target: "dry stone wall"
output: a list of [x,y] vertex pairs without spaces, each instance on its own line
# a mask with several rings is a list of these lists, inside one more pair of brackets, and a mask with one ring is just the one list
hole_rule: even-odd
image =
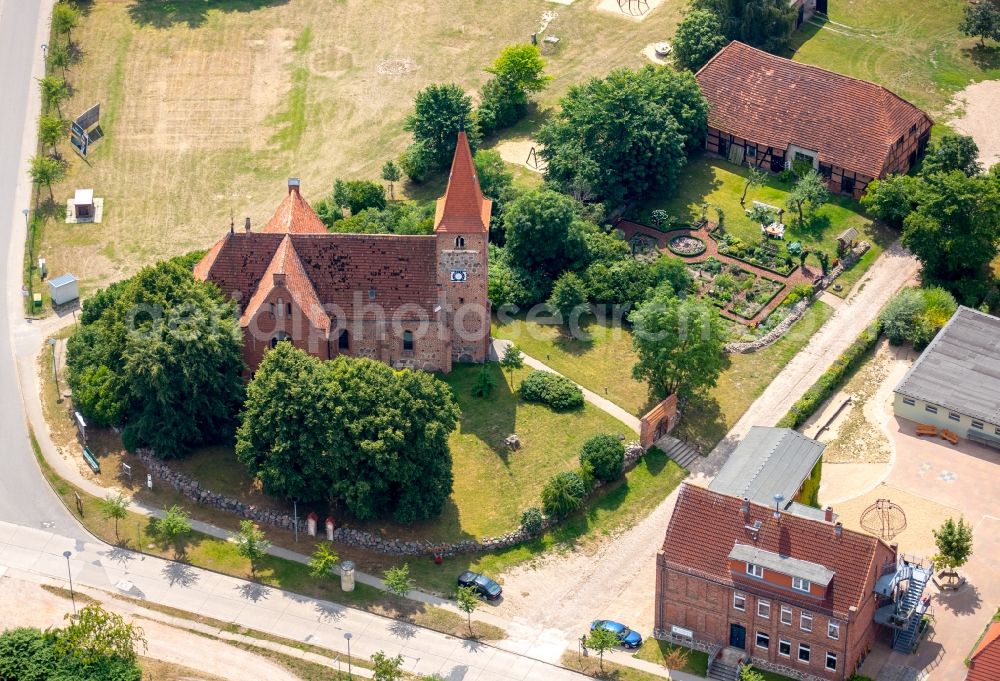
[[[401,556],[416,556],[437,553],[446,556],[468,553],[482,553],[504,549],[532,539],[535,535],[521,528],[496,537],[443,544],[426,541],[408,541],[380,536],[360,530],[343,527],[334,527],[333,540],[338,543],[380,553]],[[205,488],[199,481],[172,469],[149,449],[139,449],[136,454],[151,475],[159,481],[168,485],[196,503],[218,509],[261,524],[291,531],[294,527],[294,516],[283,512],[259,508]],[[626,444],[624,457],[625,471],[629,470],[637,464],[644,452],[638,441]],[[553,518],[543,518],[542,532],[556,524]],[[324,531],[322,521],[317,533],[322,535]],[[300,519],[300,529],[305,526]]]

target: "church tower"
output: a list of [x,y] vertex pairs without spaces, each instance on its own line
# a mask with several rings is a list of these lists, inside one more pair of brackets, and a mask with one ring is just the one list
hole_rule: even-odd
[[458,138],[446,193],[438,200],[434,224],[438,251],[437,273],[441,304],[439,320],[443,329],[450,329],[442,340],[450,346],[451,360],[457,362],[484,362],[488,359],[490,339],[490,305],[487,291],[488,239],[492,202],[482,195],[466,133],[461,131]]

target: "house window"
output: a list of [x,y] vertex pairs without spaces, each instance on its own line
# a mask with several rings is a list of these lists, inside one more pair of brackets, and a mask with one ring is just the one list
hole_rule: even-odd
[[286,314],[290,317],[292,314],[292,304],[287,302],[286,307]]
[[778,652],[780,656],[786,657],[790,657],[791,645],[790,641],[783,639],[779,639],[779,645]]
[[800,152],[795,152],[794,161],[797,163],[806,163],[811,166],[814,162],[814,157],[808,154]]
[[376,298],[376,291],[373,287],[368,290],[368,300],[375,300]]
[[756,145],[746,144],[746,156],[749,158],[756,158],[757,153],[757,149]]
[[840,627],[839,623],[831,621],[828,624],[828,637],[835,640],[839,640]]
[[798,660],[801,662],[809,663],[811,654],[811,650],[809,645],[805,644],[800,644],[798,650]]
[[948,418],[953,421],[959,422],[961,419],[960,415],[954,412],[949,412],[949,414]]
[[745,595],[734,591],[733,598],[733,609],[741,611],[745,611],[746,601]]
[[938,410],[936,406],[930,405],[926,405],[924,410],[928,412],[928,413],[937,414]]
[[912,124],[910,128],[909,133],[912,134],[916,133],[917,129],[917,125],[916,124]]
[[769,601],[763,600],[758,600],[757,611],[758,616],[765,619],[769,619],[770,611],[770,605]]
[[793,577],[792,582],[792,586],[793,590],[799,591],[807,593],[811,590],[811,584],[808,580],[798,577]]
[[460,236],[456,237],[455,244],[456,248],[459,249],[464,249],[465,247],[465,242],[464,237]]
[[896,146],[902,146],[904,142],[904,138],[902,135],[896,142]]
[[769,647],[769,635],[765,633],[761,632],[757,632],[756,637],[756,647],[767,650]]
[[831,652],[827,652],[826,657],[826,670],[836,671],[837,667],[837,655]]
[[903,398],[903,403],[906,405],[910,406],[914,406],[916,401],[912,398]]
[[747,563],[746,568],[746,573],[754,577],[761,578],[763,577],[763,570],[762,566],[750,563]]
[[828,180],[832,177],[832,166],[828,164],[819,163],[819,172],[822,177]]
[[271,316],[275,316],[275,305],[272,303],[269,304],[269,309]]
[[412,331],[407,330],[403,332],[403,350],[411,353],[414,349],[414,340]]
[[349,336],[348,331],[345,329],[340,332],[338,339],[338,348],[341,350],[349,350],[350,345],[349,342]]
[[974,420],[970,423],[972,427],[979,430],[983,430],[984,426],[983,422]]
[[803,612],[800,617],[800,627],[803,631],[810,632],[812,631],[813,618],[811,614]]
[[792,623],[792,610],[790,607],[782,605],[780,611],[780,619],[781,623],[790,626]]
[[855,179],[851,177],[844,176],[841,180],[841,192],[847,194],[852,194],[854,191],[855,183]]
[[276,347],[279,342],[290,340],[290,336],[284,332],[278,332],[271,340],[270,344],[272,348]]

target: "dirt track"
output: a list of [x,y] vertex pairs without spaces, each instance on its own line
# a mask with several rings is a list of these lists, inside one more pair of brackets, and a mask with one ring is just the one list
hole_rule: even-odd
[[1000,80],[992,80],[972,84],[955,96],[954,100],[964,111],[961,118],[956,118],[951,124],[957,131],[974,137],[980,151],[980,160],[987,169],[1000,161],[1000,127],[997,123],[997,112],[1000,108]]

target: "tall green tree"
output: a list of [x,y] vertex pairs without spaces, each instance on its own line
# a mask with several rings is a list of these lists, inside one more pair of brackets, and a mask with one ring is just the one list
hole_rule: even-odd
[[961,517],[957,523],[949,517],[940,528],[933,531],[938,552],[933,559],[935,564],[949,571],[954,571],[966,564],[973,553],[973,544],[972,527]]
[[54,43],[48,47],[47,57],[48,63],[51,67],[60,69],[63,79],[65,79],[67,70],[73,60],[69,48],[59,43]]
[[746,198],[748,191],[752,188],[760,188],[767,182],[767,172],[755,166],[749,166],[748,171],[740,201],[742,207],[745,203]]
[[695,298],[679,299],[668,290],[661,290],[629,316],[634,327],[633,345],[639,359],[632,369],[633,378],[648,382],[651,394],[658,399],[663,399],[672,393],[687,399],[704,388],[714,387],[723,367],[723,350],[725,334],[718,315],[709,305]]
[[240,524],[240,530],[232,535],[231,539],[235,544],[237,553],[249,561],[251,568],[251,575],[255,575],[258,562],[266,555],[272,543],[266,539],[266,535],[256,524],[249,520],[242,520]]
[[339,556],[336,551],[331,548],[332,544],[328,542],[322,542],[317,545],[308,562],[309,571],[312,577],[321,578],[333,578],[334,574],[334,570],[339,561]]
[[786,50],[795,27],[798,9],[783,0],[696,0],[693,4],[694,8],[712,11],[720,18],[725,36],[730,40],[737,40],[774,54],[781,54]]
[[128,514],[128,508],[132,501],[121,492],[116,494],[109,492],[99,503],[102,516],[107,520],[113,520],[116,540],[120,539],[118,531],[119,521],[126,518]]
[[529,94],[543,90],[550,78],[543,73],[544,61],[537,46],[526,44],[519,44],[506,47],[490,68],[485,70],[494,76],[483,86],[481,102],[477,110],[477,119],[483,133],[488,134],[511,125],[526,114]]
[[587,288],[582,279],[575,272],[564,272],[555,282],[548,303],[549,307],[558,311],[563,324],[568,325],[578,321],[579,314],[586,310],[587,302]]
[[598,653],[600,662],[600,667],[603,671],[603,655],[607,652],[616,648],[620,644],[615,633],[601,626],[592,630],[585,640],[584,645],[589,649]]
[[397,371],[376,360],[342,357],[325,363],[288,344],[280,344],[266,354],[248,388],[236,444],[236,455],[260,481],[267,493],[302,502],[332,502],[360,520],[391,516],[401,523],[438,516],[452,490],[453,477],[447,439],[456,426],[459,412],[448,386],[428,373],[407,370]]
[[385,189],[379,184],[369,180],[343,180],[337,179],[334,184],[333,199],[338,206],[349,209],[353,215],[369,208],[374,208],[380,210],[386,208]]
[[721,20],[715,12],[704,9],[694,9],[686,13],[677,28],[672,44],[675,57],[682,67],[696,71],[729,42],[723,31]]
[[582,227],[576,215],[576,204],[571,198],[548,189],[538,189],[522,193],[505,209],[504,222],[506,244],[505,248],[513,264],[526,269],[540,272],[551,278],[568,269],[574,269],[586,256],[586,245]]
[[582,199],[600,199],[613,204],[652,193],[673,191],[689,153],[701,146],[705,134],[708,106],[691,72],[648,66],[638,70],[618,69],[602,79],[592,79],[585,84],[571,87],[554,118],[541,129],[537,138],[543,146],[541,154],[547,162],[546,178],[560,188]]
[[481,602],[475,588],[466,586],[459,586],[456,591],[455,595],[456,603],[459,609],[467,614],[467,620],[470,636],[474,635],[471,620],[472,613],[480,606]]
[[67,614],[68,626],[57,634],[56,650],[64,654],[75,657],[85,664],[90,664],[101,658],[113,657],[132,662],[137,660],[140,649],[145,651],[147,643],[141,628],[124,620],[120,615],[106,610],[98,603],[89,603],[74,616]]
[[68,136],[69,128],[69,122],[57,117],[48,115],[44,115],[39,118],[39,140],[42,144],[51,148],[53,158],[58,156],[57,144]]
[[[969,176],[979,175],[983,169],[978,159],[979,149],[974,139],[970,136],[948,133],[930,145],[924,157],[921,174],[925,176],[939,172],[947,173],[954,171],[960,171]],[[991,4],[988,0],[978,4]]]
[[408,564],[404,564],[401,566],[396,566],[386,569],[383,573],[383,581],[388,592],[400,597],[405,597],[409,591],[413,588],[413,581],[410,576],[410,570]]
[[459,131],[466,130],[473,151],[478,140],[478,132],[472,112],[471,100],[458,85],[452,84],[441,85],[434,84],[418,92],[415,99],[415,110],[406,120],[405,129],[413,134],[415,143],[422,145],[427,154],[432,171],[439,171],[447,169],[453,156]]
[[1000,41],[1000,6],[989,0],[967,3],[964,8],[962,21],[959,26],[959,30],[964,34],[973,37],[980,37],[980,48],[985,47],[985,39],[989,38],[996,41]]
[[192,527],[189,513],[180,506],[176,504],[167,509],[163,517],[155,521],[154,529],[160,541],[173,547],[175,558],[184,554],[184,539],[192,533]]
[[394,184],[401,178],[401,173],[399,168],[394,161],[390,159],[385,162],[382,168],[381,173],[382,179],[388,183],[390,199],[394,201]]
[[861,198],[861,204],[870,213],[879,219],[897,228],[902,227],[903,221],[910,212],[916,207],[915,198],[917,189],[916,185],[920,180],[912,176],[900,175],[890,175],[883,179],[875,179],[867,186],[865,194]]
[[374,681],[400,681],[404,674],[402,668],[404,658],[400,655],[391,658],[382,651],[377,651],[372,657],[372,669]]
[[79,25],[80,19],[80,12],[75,6],[68,2],[62,1],[53,6],[52,12],[51,23],[53,31],[58,35],[65,35],[68,44],[72,42],[71,32]]
[[825,179],[814,170],[810,170],[796,182],[788,196],[786,202],[787,207],[795,211],[797,215],[797,221],[799,228],[803,228],[812,218],[818,208],[829,201],[829,193]]
[[177,457],[201,445],[227,440],[234,432],[235,416],[243,396],[242,339],[234,303],[225,300],[216,286],[194,279],[189,266],[179,261],[160,262],[84,301],[80,327],[69,340],[67,350],[67,376],[76,404],[88,421],[100,426],[123,427],[123,441],[128,448],[151,447],[160,458]]
[[62,118],[61,109],[61,103],[67,99],[70,94],[68,85],[64,79],[53,75],[49,75],[38,80],[44,111],[56,110],[60,118]]
[[[44,632],[34,628],[21,627],[7,630],[0,634],[0,679],[24,681],[141,681],[144,673],[136,661],[123,659],[113,654],[84,656],[83,651],[70,651],[59,647],[62,630],[50,628]],[[82,660],[86,656],[89,662]]]
[[506,347],[503,355],[499,361],[499,366],[510,374],[511,387],[513,390],[513,372],[524,367],[524,355],[517,345],[511,344]]
[[36,155],[31,158],[28,173],[35,185],[44,185],[48,188],[50,195],[50,199],[54,200],[54,195],[51,184],[60,182],[65,178],[67,170],[67,164],[62,160],[42,155]]

